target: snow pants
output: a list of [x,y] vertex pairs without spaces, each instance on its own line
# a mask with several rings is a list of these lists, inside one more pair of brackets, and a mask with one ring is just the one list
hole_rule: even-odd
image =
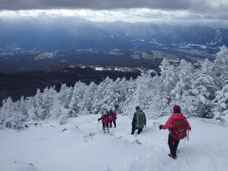
[[168,143],[170,151],[171,154],[176,157],[176,153],[178,145],[180,140],[176,139],[174,141],[174,137],[169,134],[168,141]]
[[136,128],[135,124],[132,124],[132,130],[131,134],[133,135],[136,129],[138,129],[138,134],[140,134],[142,132],[143,128]]
[[115,128],[116,126],[116,120],[111,120],[113,121],[109,122],[109,127],[112,128],[112,122],[114,125]]
[[105,133],[107,127],[107,131],[108,129],[108,124],[110,123],[104,124],[106,123],[102,122],[103,126],[103,130]]

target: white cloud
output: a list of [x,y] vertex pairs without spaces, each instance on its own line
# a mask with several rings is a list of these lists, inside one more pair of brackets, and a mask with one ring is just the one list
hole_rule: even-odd
[[[215,22],[224,24],[228,25],[228,12],[209,13],[193,12],[189,10],[174,10],[176,11],[170,10],[153,9],[145,8],[132,8],[130,9],[124,9],[102,10],[80,9],[68,10],[70,9],[63,9],[41,10],[29,10],[9,11],[3,10],[5,11],[0,11],[0,18],[4,18],[7,19],[11,18],[30,17],[46,17],[44,16],[53,17],[80,17],[91,21],[100,22],[126,21],[127,22],[143,22],[166,23],[180,24],[189,23],[211,23]],[[215,6],[214,4],[210,6]]]

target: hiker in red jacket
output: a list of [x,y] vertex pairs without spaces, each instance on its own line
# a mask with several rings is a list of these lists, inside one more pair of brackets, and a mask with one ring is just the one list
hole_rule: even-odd
[[112,123],[113,123],[115,128],[116,128],[116,124],[117,114],[116,110],[114,110],[110,109],[108,113],[109,115],[109,126],[112,127]]
[[109,118],[108,113],[105,109],[104,111],[103,109],[101,118],[98,119],[98,121],[102,120],[103,128],[104,133],[106,133],[106,127],[108,132],[109,132],[108,124],[109,122]]
[[172,115],[168,120],[165,125],[161,125],[160,124],[159,129],[169,129],[168,145],[169,145],[170,152],[169,156],[173,158],[173,159],[177,159],[177,157],[176,153],[179,142],[179,140],[185,138],[187,135],[187,130],[191,130],[191,127],[185,116],[181,113],[181,109],[180,106],[177,105],[173,107],[173,109],[174,113]]

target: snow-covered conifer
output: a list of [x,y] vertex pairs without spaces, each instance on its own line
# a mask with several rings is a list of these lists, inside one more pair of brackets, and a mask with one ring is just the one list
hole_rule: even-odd
[[219,52],[216,54],[216,58],[214,62],[213,70],[214,76],[216,83],[216,84],[220,90],[221,90],[224,85],[224,82],[228,74],[227,75],[228,71],[228,49],[225,45],[221,47]]
[[24,127],[24,122],[26,121],[27,117],[23,112],[19,110],[20,106],[20,101],[13,103],[12,99],[10,97],[3,101],[3,106],[0,111],[0,123],[5,127],[16,129],[18,129]]
[[194,106],[195,110],[195,112],[198,116],[203,117],[212,118],[213,116],[213,114],[211,108],[212,107],[211,102],[214,99],[215,95],[216,87],[215,82],[212,76],[210,75],[212,67],[211,63],[207,60],[205,60],[203,64],[202,62],[201,68],[196,72],[196,79],[193,80],[192,85],[192,95],[194,96],[193,98],[192,105]]
[[170,103],[173,98],[171,92],[179,81],[179,78],[177,74],[178,71],[176,71],[175,67],[172,65],[164,58],[160,66],[159,66],[161,70],[161,75],[160,75],[158,84],[160,85],[160,96],[162,103],[163,108],[167,108],[168,107]]
[[93,105],[94,94],[96,89],[97,89],[97,85],[93,82],[91,82],[87,87],[85,90],[82,100],[81,105],[81,109],[82,111],[88,113],[86,114],[91,113],[93,113],[94,112]]
[[82,101],[86,87],[85,83],[83,83],[80,81],[76,83],[73,89],[73,91],[71,99],[69,105],[69,111],[68,116],[70,117],[74,117],[78,116],[78,115],[80,111]]
[[214,100],[212,101],[213,107],[213,111],[215,115],[215,117],[214,118],[217,123],[222,124],[228,124],[228,84],[227,84],[222,88],[223,89],[216,92],[216,96]]
[[192,64],[185,61],[186,60],[181,60],[180,64],[176,69],[176,77],[178,77],[178,79],[174,79],[177,81],[176,85],[171,91],[172,102],[169,104],[172,106],[176,105],[180,105],[182,108],[182,112],[186,114],[184,115],[192,115],[190,114],[194,111],[192,107],[192,100],[191,87],[192,83],[195,78],[194,68]]

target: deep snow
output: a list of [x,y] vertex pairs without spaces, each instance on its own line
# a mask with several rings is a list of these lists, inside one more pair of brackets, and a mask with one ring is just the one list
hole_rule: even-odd
[[53,121],[43,122],[36,127],[32,124],[26,129],[19,131],[5,129],[0,131],[0,171],[93,171],[159,171],[171,170],[200,171],[225,171],[228,167],[228,138],[227,134],[228,128],[215,125],[212,121],[204,119],[194,118],[189,119],[192,129],[189,141],[181,140],[178,150],[178,160],[174,160],[168,157],[169,150],[167,144],[168,130],[158,130],[159,124],[164,124],[168,117],[164,117],[156,120],[147,120],[147,127],[140,135],[136,136],[130,135],[131,127],[131,118],[127,116],[118,115],[117,128],[112,128],[110,134],[102,134],[101,123],[97,121],[100,115],[87,115],[72,119],[65,125],[60,125]]

